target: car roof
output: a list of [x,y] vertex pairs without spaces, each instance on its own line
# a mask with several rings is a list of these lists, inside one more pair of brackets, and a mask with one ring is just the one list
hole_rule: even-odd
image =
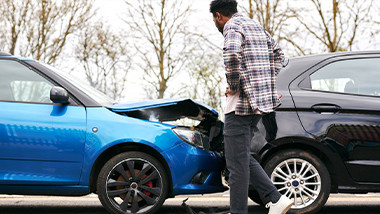
[[304,61],[313,61],[317,62],[325,60],[330,58],[337,57],[351,56],[358,55],[365,55],[380,54],[380,50],[370,50],[366,51],[355,51],[337,52],[323,53],[319,54],[303,56],[296,57],[289,59],[292,61],[297,61],[295,62]]
[[0,52],[0,57],[3,58],[8,58],[17,59],[23,61],[35,61],[35,60],[27,58],[14,56],[8,53],[4,52]]

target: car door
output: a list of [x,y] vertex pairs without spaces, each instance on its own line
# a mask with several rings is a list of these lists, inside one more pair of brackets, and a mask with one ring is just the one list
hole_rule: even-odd
[[85,140],[86,114],[85,108],[77,105],[73,102],[69,105],[54,104],[50,99],[50,90],[55,84],[47,79],[40,73],[31,69],[18,60],[6,59],[0,59],[0,184],[41,185],[41,184],[54,185],[59,185],[78,184],[82,166]]
[[290,84],[290,91],[294,100],[299,117],[303,126],[306,131],[322,142],[328,144],[336,150],[344,161],[348,171],[354,180],[360,182],[380,182],[380,133],[380,86],[379,82],[380,76],[380,56],[376,55],[359,55],[355,56],[346,56],[331,58],[324,61],[315,66],[306,72]]

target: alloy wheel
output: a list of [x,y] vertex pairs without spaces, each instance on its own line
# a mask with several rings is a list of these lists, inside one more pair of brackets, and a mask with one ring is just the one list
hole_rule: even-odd
[[305,160],[298,158],[294,158],[285,160],[276,166],[271,175],[271,179],[275,186],[276,186],[280,193],[295,201],[291,209],[301,209],[307,207],[315,201],[318,197],[321,191],[321,177],[317,169],[309,162]]
[[162,178],[160,173],[153,164],[145,160],[137,158],[130,158],[122,161],[115,165],[108,175],[106,181],[106,193],[109,200],[114,206],[124,213],[144,213],[150,210],[154,207],[162,193]]

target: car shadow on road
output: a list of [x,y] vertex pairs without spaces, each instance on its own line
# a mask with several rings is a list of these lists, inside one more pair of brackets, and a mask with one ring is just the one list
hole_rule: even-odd
[[[53,213],[58,214],[105,214],[109,213],[100,205],[82,206],[71,207],[67,206],[31,206],[19,205],[16,204],[12,205],[0,205],[0,214],[49,214]],[[376,214],[380,213],[380,204],[378,205],[342,205],[326,206],[317,214],[356,214],[360,213],[371,214]],[[155,214],[187,214],[185,208],[178,206],[164,206]],[[228,210],[228,207],[220,207],[206,208],[203,206],[192,206],[191,208],[196,212],[203,212],[207,214],[214,212],[211,211],[224,211]],[[254,205],[249,207],[249,214],[264,214],[269,213],[267,209],[260,206]]]

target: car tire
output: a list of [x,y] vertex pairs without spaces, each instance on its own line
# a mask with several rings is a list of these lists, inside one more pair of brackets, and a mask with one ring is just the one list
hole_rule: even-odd
[[[318,212],[326,202],[329,196],[331,184],[329,173],[326,167],[318,157],[305,151],[299,150],[285,150],[287,151],[282,151],[275,154],[264,164],[264,169],[281,194],[285,195],[295,201],[295,203],[287,213],[294,214],[302,214],[306,213],[310,214]],[[250,190],[249,197],[254,201],[262,205],[264,204],[266,199],[261,199],[255,190]]]
[[126,152],[115,156],[112,158],[104,165],[99,174],[97,182],[97,191],[99,199],[104,207],[110,212],[115,214],[130,213],[135,213],[150,214],[156,212],[162,205],[167,197],[168,191],[168,181],[166,172],[158,160],[153,157],[145,153],[139,152]]

